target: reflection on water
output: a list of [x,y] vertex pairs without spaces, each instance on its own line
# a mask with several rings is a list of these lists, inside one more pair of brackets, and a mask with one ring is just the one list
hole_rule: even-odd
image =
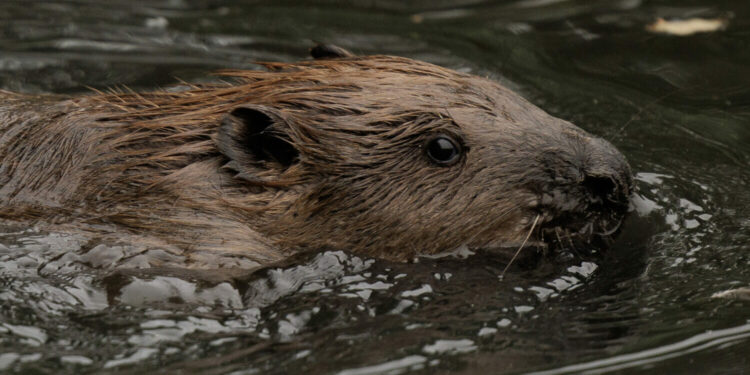
[[[65,0],[34,2],[7,0],[0,4],[0,88],[28,92],[78,93],[120,85],[145,89],[168,85],[178,79],[212,81],[211,71],[220,68],[254,68],[252,60],[301,60],[314,40],[331,41],[358,53],[390,53],[416,58],[498,79],[548,111],[612,141],[631,160],[639,189],[631,206],[633,212],[612,249],[595,257],[580,249],[543,256],[529,255],[500,280],[507,258],[482,252],[463,259],[424,259],[412,264],[393,264],[336,252],[312,254],[292,266],[255,271],[240,259],[216,260],[248,272],[179,270],[185,259],[181,250],[106,243],[82,234],[47,232],[11,224],[0,227],[0,372],[51,373],[164,371],[168,373],[280,373],[378,374],[451,372],[468,373],[738,373],[750,367],[746,289],[750,284],[750,145],[750,56],[745,48],[750,6],[740,1],[494,1],[354,1],[344,6],[333,0],[304,5],[288,1],[249,4],[205,0],[111,1]],[[649,33],[645,27],[657,18],[718,18],[729,22],[726,30],[683,37]]]
[[[47,234],[28,231],[5,233],[0,239],[9,245],[1,260],[6,267],[2,275],[10,288],[0,296],[12,315],[21,316],[21,310],[31,309],[33,313],[24,320],[25,325],[4,323],[0,328],[5,341],[48,353],[34,353],[36,360],[56,360],[61,364],[110,368],[146,363],[166,358],[179,364],[186,351],[204,354],[246,346],[248,341],[273,342],[294,344],[305,350],[288,359],[293,363],[309,356],[326,358],[326,352],[340,350],[333,347],[321,347],[305,342],[313,331],[322,334],[312,342],[330,339],[343,344],[367,340],[371,333],[395,330],[411,338],[416,355],[342,373],[369,373],[378,369],[417,368],[438,365],[442,356],[458,356],[479,350],[479,342],[492,343],[499,333],[533,326],[548,301],[558,300],[589,283],[599,267],[591,261],[562,261],[550,270],[531,269],[529,276],[506,276],[507,284],[498,277],[504,261],[480,255],[464,259],[426,259],[416,264],[386,264],[337,252],[327,252],[316,255],[296,266],[261,271],[247,279],[212,284],[206,280],[151,275],[146,267],[142,276],[125,257],[112,257],[119,247],[109,247],[111,252],[102,251],[103,245],[89,246],[83,238],[61,234]],[[23,351],[5,353],[5,368],[31,361]],[[467,331],[458,338],[443,335],[440,331],[457,324]],[[48,321],[44,317],[70,316],[68,325],[60,326],[58,320]],[[86,348],[82,342],[106,341],[107,353],[96,345]],[[111,269],[128,269],[127,276],[113,276]],[[492,311],[472,311],[479,304]],[[465,296],[467,287],[480,294]],[[68,337],[72,329],[77,333],[75,340]],[[460,315],[453,315],[456,308],[464,310]],[[464,306],[467,298],[473,302]]]
[[704,351],[718,347],[728,347],[745,343],[750,336],[750,323],[742,326],[703,333],[678,342],[653,349],[643,351],[575,365],[567,366],[552,370],[529,373],[528,375],[578,374],[587,374],[606,373],[634,367],[639,367],[651,364],[689,355],[696,352]]

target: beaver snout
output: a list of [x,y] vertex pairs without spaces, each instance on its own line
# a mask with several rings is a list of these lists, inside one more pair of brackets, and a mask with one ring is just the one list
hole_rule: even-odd
[[633,190],[631,170],[624,156],[611,144],[603,139],[591,136],[579,129],[577,131],[566,135],[566,141],[560,142],[569,148],[546,154],[546,164],[557,166],[548,169],[552,183],[542,192],[539,213],[543,218],[541,234],[552,242],[560,241],[560,237],[566,237],[565,244],[584,241],[588,243],[595,237],[610,237],[619,227],[627,211],[630,196]]
[[605,140],[592,137],[587,139],[583,149],[585,155],[581,158],[582,162],[580,169],[583,177],[580,183],[589,194],[591,202],[599,202],[603,205],[612,205],[619,206],[628,204],[628,198],[632,190],[632,182],[631,169],[624,157],[615,147]]

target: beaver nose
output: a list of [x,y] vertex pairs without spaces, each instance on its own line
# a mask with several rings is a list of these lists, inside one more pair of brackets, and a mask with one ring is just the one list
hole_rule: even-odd
[[623,199],[623,192],[620,184],[617,183],[612,177],[604,176],[598,176],[586,175],[581,184],[589,193],[595,202],[600,203],[613,202],[620,203]]
[[580,183],[589,193],[593,201],[603,204],[627,204],[632,188],[632,181],[631,170],[625,158],[615,147],[605,140],[591,137],[582,151],[586,153],[585,157],[581,158],[584,162],[581,169],[583,177]]

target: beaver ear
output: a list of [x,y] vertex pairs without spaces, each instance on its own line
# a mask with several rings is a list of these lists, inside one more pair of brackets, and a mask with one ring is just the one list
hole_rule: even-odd
[[347,50],[343,48],[339,47],[335,45],[329,44],[318,43],[317,45],[310,49],[310,54],[313,58],[317,60],[322,59],[330,59],[341,58],[354,57],[355,55]]
[[264,162],[275,162],[287,168],[299,160],[299,152],[293,145],[283,129],[288,129],[288,123],[277,110],[268,107],[257,105],[245,105],[234,109],[225,116],[220,126],[216,140],[217,148],[233,162],[241,166],[258,165]]

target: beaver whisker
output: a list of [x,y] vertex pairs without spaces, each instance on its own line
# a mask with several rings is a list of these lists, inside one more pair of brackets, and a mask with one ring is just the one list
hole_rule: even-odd
[[575,234],[579,236],[589,236],[593,231],[593,224],[592,222],[588,222],[579,229]]
[[555,227],[555,229],[554,231],[557,238],[559,244],[562,244],[563,241],[562,240],[559,233],[560,229],[559,227]]
[[538,213],[526,237],[521,245],[505,267],[500,276],[501,280],[504,276],[506,272],[517,257],[520,253],[520,252],[525,245],[529,239],[537,224],[540,217],[540,216]]
[[565,234],[571,248],[571,250],[577,253],[578,253],[577,249],[576,249],[572,239],[572,237],[568,229],[565,229]]
[[620,228],[623,222],[623,220],[618,220],[614,227],[610,229],[606,229],[605,228],[603,232],[594,232],[593,234],[603,237],[608,237],[612,235],[617,232]]

